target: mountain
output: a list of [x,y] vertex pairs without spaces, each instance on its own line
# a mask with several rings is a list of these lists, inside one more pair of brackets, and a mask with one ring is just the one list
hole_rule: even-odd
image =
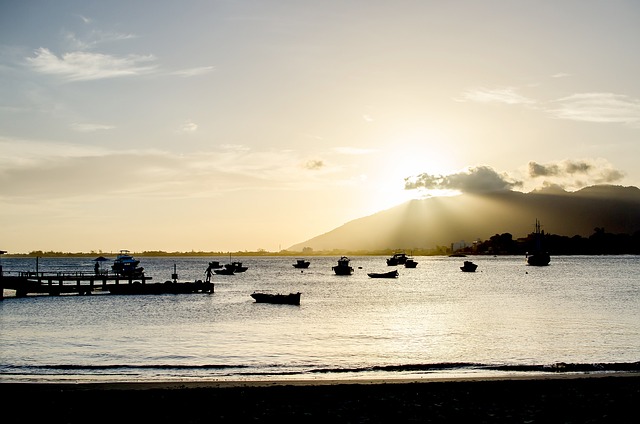
[[467,193],[451,197],[435,197],[410,201],[372,215],[351,221],[331,231],[290,247],[290,251],[300,251],[307,246],[317,251],[338,249],[343,250],[425,249],[446,246],[461,240],[469,242],[479,239],[485,240],[495,234],[511,233],[514,238],[523,237],[533,232],[536,218],[541,221],[542,229],[547,233],[568,236],[580,235],[588,238],[597,226],[609,233],[633,233],[640,230],[640,189],[636,187],[597,185],[572,192],[551,188],[526,193],[507,191],[478,194]]

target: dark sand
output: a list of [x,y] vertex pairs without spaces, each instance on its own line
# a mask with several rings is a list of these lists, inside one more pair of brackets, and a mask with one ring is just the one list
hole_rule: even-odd
[[419,422],[478,423],[640,423],[640,373],[617,373],[613,375],[563,375],[528,378],[494,379],[478,379],[447,381],[429,380],[264,382],[130,383],[90,383],[66,384],[0,383],[3,422],[53,423],[205,423],[226,422],[367,423]]

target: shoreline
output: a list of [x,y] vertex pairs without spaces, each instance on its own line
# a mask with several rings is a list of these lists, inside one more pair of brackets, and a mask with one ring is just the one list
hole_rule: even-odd
[[65,390],[137,390],[160,389],[165,390],[207,388],[230,388],[247,387],[264,388],[286,386],[298,387],[303,386],[375,385],[414,384],[447,383],[511,381],[572,380],[610,378],[636,378],[640,381],[640,371],[616,371],[614,372],[583,372],[561,373],[515,374],[495,375],[435,376],[426,377],[370,378],[336,379],[304,379],[242,380],[218,380],[214,379],[188,380],[113,381],[84,380],[44,381],[0,381],[0,388],[10,386],[40,386]]
[[619,373],[492,377],[480,377],[437,379],[405,379],[237,381],[133,382],[111,383],[0,383],[1,400],[4,408],[16,411],[31,419],[37,418],[49,423],[82,423],[97,417],[102,422],[190,422],[308,422],[405,422],[410,421],[443,422],[613,422],[618,423],[635,422],[640,396],[640,373],[623,372]]

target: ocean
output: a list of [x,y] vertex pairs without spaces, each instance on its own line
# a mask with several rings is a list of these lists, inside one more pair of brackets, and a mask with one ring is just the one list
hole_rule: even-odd
[[[435,378],[513,375],[564,372],[613,372],[640,368],[640,256],[553,256],[548,267],[528,267],[523,256],[417,257],[418,268],[388,267],[383,256],[351,256],[352,276],[336,276],[332,270],[339,257],[308,257],[310,268],[303,270],[294,268],[295,257],[233,257],[248,267],[246,272],[230,276],[214,275],[215,293],[144,295],[114,295],[108,294],[13,297],[9,289],[0,303],[0,382],[55,382],[204,381]],[[175,267],[179,281],[204,280],[208,261],[230,262],[228,257],[138,257],[152,283],[170,280]],[[4,272],[31,271],[49,272],[94,271],[92,258],[39,258],[1,258]],[[255,291],[277,293],[302,292],[300,306],[255,303],[249,295]],[[398,268],[398,279],[375,279],[367,277],[368,272],[384,272]],[[478,264],[476,273],[461,272],[460,267],[465,259]]]

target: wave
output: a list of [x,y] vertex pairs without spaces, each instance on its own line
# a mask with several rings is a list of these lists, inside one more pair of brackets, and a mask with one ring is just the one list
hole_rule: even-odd
[[526,372],[564,373],[585,372],[640,372],[640,362],[610,363],[567,363],[561,362],[550,364],[533,364],[529,365],[466,363],[455,363],[406,364],[357,367],[319,367],[315,365],[298,365],[294,366],[278,364],[274,364],[260,367],[243,365],[215,364],[188,365],[178,364],[145,364],[141,365],[123,364],[93,365],[67,364],[12,366],[3,366],[0,370],[0,375],[17,374],[25,375],[45,372],[72,372],[84,374],[119,371],[123,373],[134,371],[142,374],[146,371],[167,371],[191,373],[196,373],[209,371],[226,372],[230,375],[247,376],[277,376],[281,375],[334,374],[339,375],[350,374],[387,373],[391,374],[444,372],[455,371],[475,371]]

